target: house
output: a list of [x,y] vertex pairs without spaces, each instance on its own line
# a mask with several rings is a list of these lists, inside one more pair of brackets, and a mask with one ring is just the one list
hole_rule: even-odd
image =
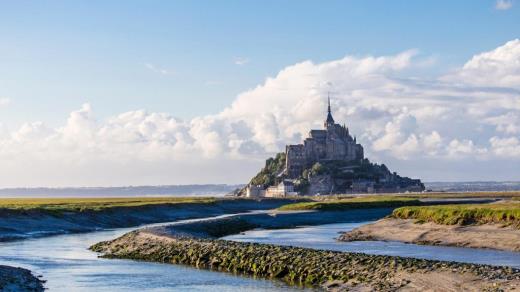
[[265,191],[262,186],[258,185],[248,185],[246,189],[246,197],[249,198],[254,198],[261,197],[265,196]]
[[292,181],[290,180],[283,180],[283,181],[278,184],[279,185],[272,186],[267,188],[265,192],[265,197],[281,197],[294,196],[298,195],[298,193],[294,191],[294,185]]

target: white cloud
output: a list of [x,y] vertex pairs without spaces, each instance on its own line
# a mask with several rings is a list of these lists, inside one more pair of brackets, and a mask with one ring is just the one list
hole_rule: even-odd
[[496,131],[501,132],[508,134],[520,134],[520,113],[511,111],[504,114],[489,117],[485,121],[492,125],[496,125]]
[[234,64],[237,65],[241,66],[244,65],[248,64],[251,61],[247,58],[243,57],[235,57],[233,61]]
[[[142,110],[125,112],[105,120],[96,120],[95,111],[88,103],[72,113],[62,127],[49,128],[42,122],[27,123],[15,131],[0,130],[0,185],[104,185],[227,182],[244,182],[260,168],[267,157],[284,149],[285,143],[300,143],[311,128],[320,128],[325,115],[327,91],[332,91],[333,115],[337,122],[345,123],[362,144],[368,157],[373,160],[386,163],[391,169],[404,174],[431,180],[454,180],[458,178],[513,179],[516,174],[512,171],[520,162],[519,148],[520,86],[520,41],[514,40],[493,50],[476,55],[458,70],[436,78],[423,79],[415,77],[414,71],[423,60],[414,49],[393,56],[371,57],[356,57],[350,56],[324,63],[305,61],[287,67],[258,86],[238,95],[231,105],[217,114],[197,117],[190,120],[181,120],[164,113],[152,113]],[[446,164],[456,168],[457,172],[445,171]]]
[[505,157],[510,158],[520,158],[520,139],[516,137],[502,138],[496,137],[492,137],[490,140],[492,150],[496,155]]
[[158,73],[162,75],[168,75],[172,73],[171,71],[157,66],[158,65],[151,64],[153,63],[144,63],[144,66],[148,69],[156,73]]
[[491,51],[485,52],[474,56],[461,68],[451,75],[445,77],[444,80],[453,82],[454,81],[475,85],[474,90],[486,91],[486,87],[510,87],[516,89],[520,89],[520,39],[516,39],[510,41],[503,45]]
[[9,98],[0,98],[0,107],[8,106],[10,103],[11,102]]
[[457,139],[453,139],[446,147],[447,152],[450,157],[461,158],[467,155],[472,155],[476,156],[480,154],[484,154],[488,151],[486,148],[478,148],[472,140],[465,139],[461,141]]
[[495,4],[495,9],[500,10],[506,10],[510,9],[513,5],[513,1],[511,0],[497,0]]

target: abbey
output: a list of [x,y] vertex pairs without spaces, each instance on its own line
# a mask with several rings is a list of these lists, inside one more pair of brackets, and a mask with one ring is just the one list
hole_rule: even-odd
[[419,192],[425,189],[424,185],[420,180],[401,176],[389,170],[385,164],[372,163],[365,157],[362,145],[358,144],[355,137],[351,136],[347,127],[336,123],[333,118],[329,98],[328,103],[328,112],[322,129],[316,129],[310,130],[309,134],[302,144],[292,145],[287,145],[284,152],[278,153],[272,158],[267,159],[265,165],[250,181],[248,185],[238,192],[238,196],[255,197],[280,197],[302,195],[364,193],[415,192]]
[[330,97],[328,100],[328,112],[326,120],[324,122],[324,129],[316,129],[310,130],[308,137],[305,139],[303,144],[291,145],[286,145],[286,157],[285,174],[287,178],[294,179],[299,177],[304,170],[312,166],[317,162],[321,162],[337,160],[346,161],[360,161],[364,159],[363,147],[356,142],[356,138],[351,136],[348,128],[344,125],[336,124],[332,116],[330,102]]

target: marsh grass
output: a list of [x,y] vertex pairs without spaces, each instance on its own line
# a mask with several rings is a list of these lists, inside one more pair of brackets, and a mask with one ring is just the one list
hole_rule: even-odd
[[397,194],[397,196],[406,197],[419,198],[423,199],[428,198],[432,199],[439,198],[454,198],[452,199],[461,198],[510,198],[520,200],[520,191],[484,191],[480,192],[441,192],[419,193],[401,194]]
[[413,198],[407,198],[392,196],[366,196],[368,197],[349,198],[328,200],[324,200],[309,202],[303,202],[288,204],[280,207],[279,210],[342,210],[366,208],[385,208],[418,205],[422,203],[418,200]]
[[[497,191],[493,192],[489,191],[484,191],[480,192],[437,192],[415,193],[390,193],[382,195],[373,195],[372,197],[378,196],[383,197],[411,198],[420,199],[451,199],[474,198],[503,198],[516,200],[520,200],[520,191]],[[332,200],[336,200],[354,198],[360,195],[350,194],[338,194],[336,195],[329,195],[317,197],[313,197],[313,200],[323,201]]]
[[393,211],[392,217],[402,219],[415,219],[419,222],[432,222],[445,225],[462,225],[477,224],[496,223],[520,227],[520,202],[507,202],[503,203],[486,204],[478,205],[474,204],[456,205],[430,206],[410,206],[398,208]]
[[192,203],[209,204],[216,202],[216,198],[204,197],[133,197],[131,198],[30,198],[16,199],[6,198],[0,199],[0,209],[15,210],[23,211],[24,210],[38,210],[52,212],[72,212],[95,211],[99,211],[112,208],[136,207],[157,205],[180,204]]

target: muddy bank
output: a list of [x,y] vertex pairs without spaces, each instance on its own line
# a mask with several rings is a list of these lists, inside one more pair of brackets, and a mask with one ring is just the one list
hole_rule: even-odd
[[[226,214],[239,213],[255,210],[268,210],[273,209],[296,202],[309,201],[309,198],[287,199],[261,199],[221,198],[206,202],[198,202],[167,204],[154,204],[138,206],[113,207],[96,210],[58,211],[35,209],[24,209],[0,208],[0,241],[16,240],[21,239],[68,233],[86,232],[112,228],[130,227],[154,223],[215,216]],[[442,199],[428,204],[445,204]],[[380,217],[369,220],[374,220],[389,215],[385,213]],[[479,200],[478,203],[490,201],[488,200]],[[453,204],[458,202],[449,202]]]
[[416,259],[319,250],[293,247],[287,247],[265,244],[235,242],[203,238],[199,238],[195,235],[177,234],[155,234],[151,229],[131,232],[115,240],[99,243],[91,247],[92,250],[103,253],[105,258],[122,258],[174,264],[184,264],[202,268],[281,280],[294,285],[320,286],[329,290],[343,290],[350,289],[371,291],[376,290],[394,291],[398,290],[419,291],[432,288],[437,291],[450,291],[496,289],[510,290],[520,288],[520,270],[509,268]]
[[30,271],[22,268],[18,268],[7,266],[0,265],[0,291],[9,292],[32,291],[38,292],[39,291],[44,291],[43,285],[43,281],[34,276]]
[[302,226],[309,226],[336,223],[344,223],[366,221],[373,221],[388,215],[392,212],[393,208],[378,208],[374,209],[370,209],[343,211],[279,211],[273,210],[267,213],[254,214],[240,214],[222,218],[209,219],[195,222],[189,222],[175,223],[163,226],[149,227],[141,230],[154,234],[170,236],[171,235],[196,238],[203,238],[214,239],[254,229],[271,229],[294,228]]
[[133,207],[119,207],[95,211],[53,213],[39,210],[22,210],[0,209],[0,241],[5,241],[59,234],[79,232],[86,232],[110,228],[116,228],[136,226],[153,223],[173,221],[185,219],[215,216],[224,214],[246,212],[252,210],[274,209],[295,200],[277,199],[251,200],[247,199],[220,199],[215,202],[207,203],[192,203],[152,205]]
[[520,251],[520,229],[512,226],[505,226],[498,224],[466,225],[442,225],[430,222],[420,223],[413,219],[403,219],[385,218],[374,223],[365,225],[352,230],[341,235],[338,239],[342,241],[363,241],[370,240],[399,241],[409,243],[435,245],[453,246],[477,248],[486,248],[510,251]]

